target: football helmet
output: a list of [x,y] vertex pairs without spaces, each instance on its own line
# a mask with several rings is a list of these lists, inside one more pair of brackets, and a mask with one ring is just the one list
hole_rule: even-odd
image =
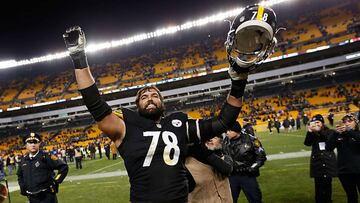
[[250,68],[255,67],[260,64],[272,54],[277,42],[275,35],[277,32],[277,21],[275,12],[270,8],[265,7],[261,5],[256,4],[248,6],[238,15],[235,18],[231,23],[225,44],[230,64],[235,66],[235,63],[242,68]]

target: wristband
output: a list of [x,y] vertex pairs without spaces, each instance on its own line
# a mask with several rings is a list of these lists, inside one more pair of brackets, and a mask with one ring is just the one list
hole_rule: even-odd
[[236,97],[234,98],[239,98],[243,97],[245,89],[246,83],[247,85],[247,80],[231,80],[232,83],[231,84],[230,95]]

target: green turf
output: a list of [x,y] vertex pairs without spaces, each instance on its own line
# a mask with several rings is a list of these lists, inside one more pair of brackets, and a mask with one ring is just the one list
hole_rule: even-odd
[[260,132],[256,134],[259,138],[267,154],[276,154],[280,153],[297,152],[307,150],[311,150],[311,149],[303,144],[305,138],[306,132],[303,130],[298,130],[300,131],[295,131],[287,133],[286,133],[282,131],[280,133],[274,132],[275,133],[271,134],[268,132]]
[[[261,169],[261,176],[258,178],[263,195],[264,202],[275,203],[309,203],[314,202],[314,182],[309,176],[309,156],[302,158],[295,158],[291,159],[267,161]],[[116,177],[68,182],[64,182],[61,186],[58,196],[59,202],[68,203],[86,203],[91,202],[116,203],[129,202],[129,184],[127,176],[123,177]],[[261,140],[267,154],[271,154],[295,152],[312,149],[303,145],[305,134],[305,130],[301,131],[291,132],[287,134],[283,133],[277,134],[276,132],[271,135],[267,132],[258,133],[258,136]],[[108,172],[125,169],[121,159],[115,160],[107,160],[103,159],[99,160],[84,161],[83,170],[76,170],[73,164],[70,164],[69,176]],[[334,202],[346,202],[346,196],[337,178],[333,180],[333,198]],[[25,202],[26,198],[20,196],[19,191],[10,194],[14,203],[20,203]],[[242,192],[238,202],[247,202]],[[8,180],[16,180],[16,177],[12,176]]]

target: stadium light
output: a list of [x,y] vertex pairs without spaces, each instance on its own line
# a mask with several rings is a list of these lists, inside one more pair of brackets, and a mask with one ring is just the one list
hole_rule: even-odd
[[[220,12],[216,14],[210,16],[187,22],[183,24],[174,26],[165,27],[154,31],[155,32],[143,33],[139,34],[126,38],[118,40],[102,42],[103,43],[92,44],[90,43],[86,48],[86,52],[94,52],[102,50],[128,45],[137,42],[158,37],[165,35],[169,35],[181,31],[188,30],[192,28],[203,26],[212,23],[219,22],[231,17],[234,17],[241,12],[244,8],[236,8],[225,12]],[[20,61],[12,60],[0,61],[0,69],[3,69],[32,64],[44,62],[54,60],[58,60],[66,57],[70,54],[66,51],[67,52],[62,52],[33,58],[29,59],[19,60]],[[282,3],[288,1],[293,1],[291,0],[267,0],[259,3],[265,6],[271,6]]]

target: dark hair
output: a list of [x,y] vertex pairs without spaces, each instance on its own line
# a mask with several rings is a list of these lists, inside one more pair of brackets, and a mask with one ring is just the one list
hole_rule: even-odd
[[161,94],[159,89],[155,86],[148,86],[144,87],[139,90],[138,91],[136,95],[136,99],[135,101],[137,108],[139,103],[140,97],[141,95],[146,92],[152,90],[154,90],[159,94],[160,98],[160,99],[163,103],[163,98]]

